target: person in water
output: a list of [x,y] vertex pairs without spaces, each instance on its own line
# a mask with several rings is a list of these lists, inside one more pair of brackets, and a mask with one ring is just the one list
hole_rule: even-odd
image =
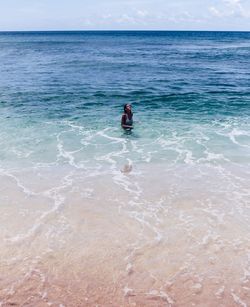
[[122,128],[126,130],[130,130],[133,129],[133,117],[132,108],[131,104],[125,104],[124,107],[124,112],[121,119],[121,124]]

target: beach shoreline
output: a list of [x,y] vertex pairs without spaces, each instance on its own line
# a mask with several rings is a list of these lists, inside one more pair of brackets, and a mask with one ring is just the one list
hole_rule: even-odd
[[[76,306],[172,306],[245,307],[250,304],[250,191],[250,115],[249,66],[250,32],[69,32],[0,33],[0,217],[0,306],[53,306],[57,307]],[[133,105],[133,131],[127,135],[120,126],[124,103]]]

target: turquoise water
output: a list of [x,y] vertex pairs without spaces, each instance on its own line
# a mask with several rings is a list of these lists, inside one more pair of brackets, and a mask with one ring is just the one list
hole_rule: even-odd
[[[238,32],[54,32],[0,33],[0,49],[1,72],[0,78],[1,124],[1,161],[13,163],[58,162],[58,134],[65,144],[67,151],[80,150],[75,161],[87,160],[93,163],[93,157],[101,152],[106,155],[111,151],[120,151],[120,146],[115,146],[113,138],[128,139],[135,142],[140,151],[130,151],[130,157],[138,162],[147,160],[171,162],[178,157],[179,161],[185,161],[185,152],[180,157],[180,150],[190,152],[195,163],[206,159],[207,151],[225,156],[228,160],[249,162],[249,131],[250,99],[249,76],[250,34]],[[127,101],[133,104],[135,123],[135,130],[131,136],[125,136],[120,128],[120,118],[123,106]],[[108,137],[102,137],[99,133],[104,131]]]

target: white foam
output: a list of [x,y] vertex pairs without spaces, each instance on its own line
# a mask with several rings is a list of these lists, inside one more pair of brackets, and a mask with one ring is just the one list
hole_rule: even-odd
[[82,160],[80,164],[77,164],[75,161],[74,154],[81,152],[84,149],[80,148],[79,149],[72,151],[68,151],[64,149],[63,142],[60,138],[60,136],[65,132],[61,132],[61,133],[57,135],[57,148],[59,153],[58,153],[57,157],[58,159],[61,157],[66,158],[64,159],[68,160],[69,164],[74,167],[78,169],[84,169],[85,167]]
[[23,185],[19,178],[16,176],[12,174],[8,171],[2,169],[0,170],[1,172],[2,177],[3,175],[11,178],[16,182],[18,187],[28,196],[33,196],[38,194],[34,192],[29,189]]
[[124,294],[124,297],[134,296],[135,294],[133,289],[126,286],[125,286],[123,290]]
[[219,299],[221,299],[223,297],[225,290],[225,286],[220,287],[215,293],[215,296]]
[[250,138],[250,134],[249,132],[244,130],[240,130],[239,128],[233,128],[233,130],[232,131],[228,133],[228,135],[230,139],[233,143],[238,145],[244,147],[250,148],[250,146],[244,144],[240,144],[236,139],[237,136],[249,136]]
[[54,206],[49,210],[42,213],[40,217],[36,220],[31,228],[24,233],[26,234],[19,234],[10,238],[5,239],[6,242],[11,243],[20,243],[29,238],[33,237],[40,229],[43,225],[44,224],[44,220],[50,215],[58,211],[59,208],[63,205],[65,198],[63,195],[59,194],[59,192],[67,187],[72,186],[73,181],[71,178],[72,174],[69,174],[62,179],[62,185],[59,186],[48,190],[42,193],[42,195],[49,197],[50,199],[54,201]]
[[247,303],[246,303],[238,296],[232,291],[234,290],[231,290],[231,294],[236,304],[243,307],[248,307]]
[[159,290],[161,291],[156,290],[152,290],[145,294],[148,296],[156,298],[159,298],[165,301],[169,304],[169,307],[172,307],[170,306],[174,305],[174,301],[165,291]]

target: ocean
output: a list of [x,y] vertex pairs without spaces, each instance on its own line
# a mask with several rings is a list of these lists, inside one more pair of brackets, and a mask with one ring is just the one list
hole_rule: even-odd
[[[250,306],[250,52],[250,32],[134,31],[62,31],[58,32],[0,32],[0,269],[0,306],[210,306]],[[132,103],[135,129],[130,133],[123,132],[120,122],[124,103]]]

